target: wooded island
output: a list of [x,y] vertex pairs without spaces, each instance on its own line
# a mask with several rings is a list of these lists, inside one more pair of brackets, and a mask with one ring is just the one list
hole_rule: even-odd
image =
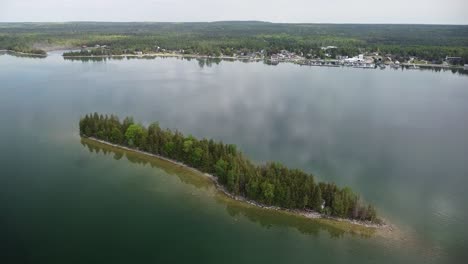
[[316,182],[313,175],[297,169],[290,169],[277,162],[270,162],[258,165],[253,163],[240,152],[235,145],[204,138],[198,139],[190,135],[185,137],[181,132],[167,129],[161,129],[158,123],[152,123],[147,127],[134,122],[133,118],[127,116],[121,123],[117,116],[94,113],[81,118],[79,123],[80,135],[84,137],[90,137],[168,158],[183,163],[200,171],[214,175],[219,183],[230,193],[259,203],[288,209],[311,210],[330,216],[365,221],[380,222],[372,205],[367,205],[349,188],[339,188],[333,183]]

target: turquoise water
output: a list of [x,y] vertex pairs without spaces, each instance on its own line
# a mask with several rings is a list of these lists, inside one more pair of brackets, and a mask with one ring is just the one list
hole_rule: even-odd
[[[456,73],[413,70],[368,70],[348,68],[302,67],[290,64],[271,65],[226,61],[208,63],[170,58],[94,61],[67,61],[55,53],[44,59],[0,56],[0,163],[2,170],[0,177],[0,237],[5,263],[146,263],[150,262],[243,263],[310,263],[314,262],[341,263],[458,263],[467,257],[468,215],[466,211],[468,177],[468,77]],[[213,138],[236,144],[248,156],[258,162],[273,160],[314,173],[318,179],[349,186],[379,209],[379,213],[409,235],[407,240],[362,237],[338,233],[312,222],[305,223],[293,218],[231,204],[218,197],[213,188],[180,171],[168,169],[159,164],[143,163],[142,158],[102,150],[97,153],[82,143],[78,135],[79,117],[93,111],[132,116],[146,124],[157,119],[163,127],[176,128],[199,137]]]

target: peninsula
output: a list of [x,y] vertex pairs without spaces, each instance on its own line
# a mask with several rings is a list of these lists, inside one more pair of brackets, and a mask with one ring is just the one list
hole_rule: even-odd
[[117,116],[94,113],[81,118],[79,124],[80,136],[128,149],[159,157],[166,160],[189,167],[204,173],[212,178],[218,187],[232,197],[240,197],[256,205],[274,207],[287,210],[298,211],[302,214],[315,214],[319,216],[341,218],[372,224],[377,224],[381,223],[373,206],[365,203],[349,188],[341,188],[332,183],[316,182],[313,175],[297,169],[290,169],[277,162],[270,162],[258,165],[253,163],[239,151],[235,145],[215,141],[211,139],[198,139],[190,135],[185,137],[181,132],[160,128],[159,123],[152,123],[147,127],[134,122],[133,118],[127,117],[121,122]]

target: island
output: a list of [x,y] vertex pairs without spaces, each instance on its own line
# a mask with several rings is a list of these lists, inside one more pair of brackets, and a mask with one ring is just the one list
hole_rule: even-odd
[[376,225],[382,224],[382,220],[378,218],[375,208],[369,204],[365,204],[361,198],[348,187],[342,188],[333,183],[317,182],[313,175],[298,169],[290,169],[278,162],[269,162],[265,164],[255,164],[233,145],[210,139],[198,139],[190,135],[186,136],[180,132],[161,128],[157,122],[151,124],[147,127],[135,122],[132,117],[127,117],[121,122],[117,116],[92,113],[80,118],[79,125],[80,136],[127,149],[158,157],[199,171],[212,178],[218,188],[230,196],[235,198],[240,197],[247,202],[263,207],[267,207],[298,212],[304,215],[311,214],[317,217],[325,217],[347,219],[367,224]]

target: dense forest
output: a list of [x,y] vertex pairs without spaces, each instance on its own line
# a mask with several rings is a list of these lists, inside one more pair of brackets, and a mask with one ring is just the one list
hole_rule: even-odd
[[254,164],[239,151],[235,145],[215,141],[211,139],[197,139],[190,135],[185,137],[181,132],[161,128],[158,123],[152,123],[147,127],[134,122],[133,118],[127,117],[121,122],[117,116],[94,113],[81,118],[79,123],[80,135],[84,137],[91,137],[169,158],[183,163],[200,171],[214,175],[220,184],[233,194],[242,196],[261,203],[290,209],[313,210],[331,216],[376,222],[380,221],[373,206],[364,204],[361,199],[348,188],[340,188],[332,183],[316,182],[314,176],[297,169],[290,169],[277,162],[271,162],[260,165]]
[[169,51],[181,51],[182,53],[218,56],[223,55],[244,54],[262,51],[269,55],[284,49],[296,53],[320,55],[322,46],[334,45],[340,49],[335,51],[342,55],[353,56],[365,51],[375,51],[384,54],[391,54],[402,60],[415,57],[435,63],[441,63],[446,56],[462,57],[461,64],[468,63],[468,26],[460,25],[388,25],[344,24],[288,24],[251,21],[241,22],[226,21],[224,22],[196,23],[142,23],[87,22],[53,23],[0,23],[0,48],[25,52],[42,53],[46,50],[57,48],[90,47],[106,45],[106,49],[91,50],[94,55],[121,54],[139,51],[146,53],[158,51],[161,49]]

